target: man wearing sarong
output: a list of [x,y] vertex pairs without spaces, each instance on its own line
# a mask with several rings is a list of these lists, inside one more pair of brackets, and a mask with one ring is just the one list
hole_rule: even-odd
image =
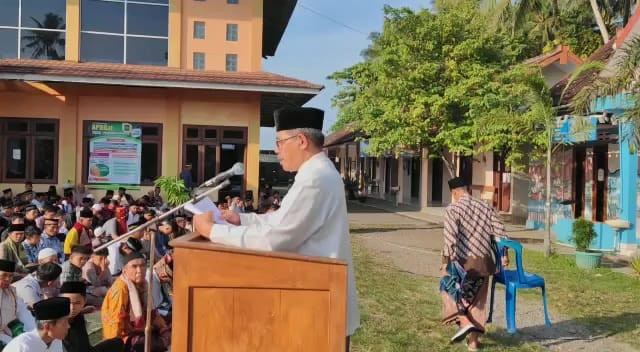
[[163,318],[152,309],[152,317],[146,317],[147,284],[146,279],[146,259],[141,253],[131,253],[123,259],[123,271],[119,278],[115,280],[113,284],[107,293],[101,309],[103,332],[104,339],[119,337],[125,342],[125,352],[134,351],[144,344],[144,331],[146,319],[152,319],[151,351],[165,351],[170,344],[170,330]]
[[[459,328],[455,335],[451,338],[451,342],[462,341],[468,334],[467,346],[470,351],[476,351],[478,347],[478,337],[485,332],[487,298],[489,279],[496,272],[496,266],[492,244],[492,236],[507,238],[504,226],[491,206],[471,196],[466,189],[470,185],[464,178],[456,177],[449,181],[453,202],[446,208],[444,223],[444,241],[442,273],[443,277],[440,287],[441,295],[443,302],[443,323],[457,323]],[[452,278],[460,278],[459,289],[452,294],[452,290],[447,289]],[[503,266],[508,266],[508,257],[506,251],[501,258]]]

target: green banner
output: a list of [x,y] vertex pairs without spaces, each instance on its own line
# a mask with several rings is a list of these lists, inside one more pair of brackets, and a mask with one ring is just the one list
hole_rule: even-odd
[[142,145],[141,140],[141,130],[130,123],[120,122],[91,122],[89,146],[88,184],[93,188],[114,188],[121,186],[138,188],[140,184],[141,158]]

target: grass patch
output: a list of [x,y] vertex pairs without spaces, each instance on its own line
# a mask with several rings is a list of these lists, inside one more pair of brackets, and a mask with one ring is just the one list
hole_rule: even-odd
[[[372,256],[365,248],[358,238],[353,238],[353,250],[361,312],[361,326],[352,338],[352,351],[359,352],[467,351],[462,343],[450,345],[448,340],[455,331],[454,327],[441,325],[441,302],[438,291],[438,279],[413,275],[402,272],[392,265]],[[484,351],[544,351],[542,347],[518,342],[517,340],[503,337],[496,333],[489,332],[481,341]]]
[[[634,346],[640,346],[640,281],[636,278],[604,268],[599,268],[591,272],[577,268],[575,264],[575,257],[571,255],[555,255],[546,259],[543,254],[539,252],[525,250],[523,256],[525,270],[543,276],[547,287],[548,302],[554,309],[565,316],[572,318],[592,328],[594,335],[615,335],[616,339]],[[540,299],[540,290],[523,290],[522,294]],[[512,257],[511,262],[516,263]]]

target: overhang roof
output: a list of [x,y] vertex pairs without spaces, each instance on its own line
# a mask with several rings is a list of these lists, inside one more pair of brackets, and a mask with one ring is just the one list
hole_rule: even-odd
[[542,67],[548,66],[556,62],[558,62],[563,65],[570,63],[577,65],[581,65],[583,62],[583,60],[572,52],[568,46],[562,45],[558,45],[555,49],[548,53],[537,56],[529,59],[524,62],[526,64],[538,65]]
[[322,90],[324,86],[267,72],[237,72],[199,71],[157,66],[132,65],[100,63],[80,63],[67,61],[11,59],[0,59],[0,80],[9,80],[64,83],[129,86],[140,87],[217,90],[261,93],[261,126],[268,127],[273,126],[272,111],[279,107],[286,106],[301,106]]
[[362,133],[356,132],[349,128],[350,127],[346,127],[332,133],[325,138],[324,148],[326,148],[343,144],[348,143],[354,142],[358,138],[362,136]]
[[[554,105],[559,106],[563,106],[569,104],[575,95],[579,93],[583,88],[588,86],[595,82],[600,73],[599,70],[587,70],[574,79],[563,95],[562,94],[566,87],[571,74],[568,74],[560,81],[551,88],[551,94],[554,101]],[[614,44],[616,40],[615,37],[608,42],[593,53],[584,63],[597,62],[607,63],[614,53]]]
[[284,33],[289,21],[298,0],[263,0],[263,22],[262,55],[263,57],[270,56],[274,56],[277,48]]

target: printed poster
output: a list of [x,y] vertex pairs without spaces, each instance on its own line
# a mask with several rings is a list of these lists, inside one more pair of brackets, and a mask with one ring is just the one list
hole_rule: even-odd
[[92,122],[90,131],[89,150],[88,183],[96,185],[132,185],[136,186],[140,184],[141,156],[142,146],[140,128],[134,128],[133,124],[122,122]]

